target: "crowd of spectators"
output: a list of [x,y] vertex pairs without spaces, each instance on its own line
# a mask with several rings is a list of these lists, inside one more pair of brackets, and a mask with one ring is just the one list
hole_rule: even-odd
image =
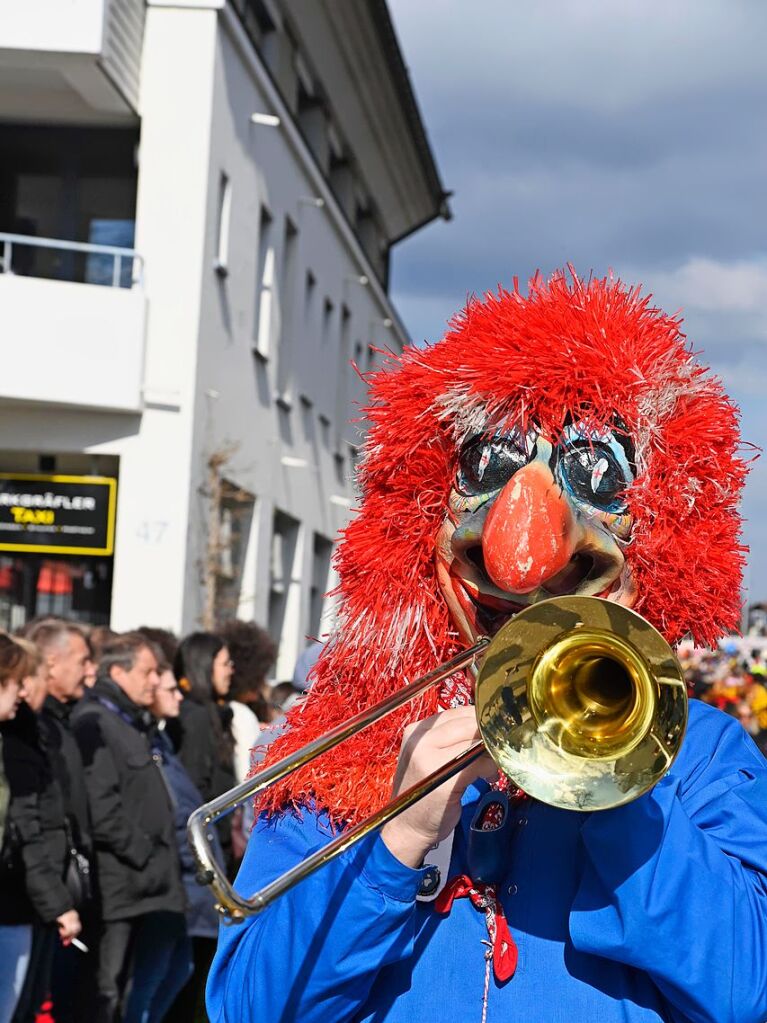
[[746,636],[745,642],[725,641],[720,649],[713,651],[704,649],[684,648],[680,651],[680,659],[685,672],[690,694],[737,718],[752,737],[763,754],[767,755],[767,645],[752,645]]
[[[251,766],[251,748],[266,744],[278,730],[283,707],[301,693],[292,683],[267,684],[277,653],[269,635],[253,623],[231,622],[218,633],[196,632],[179,641],[166,630],[144,627],[124,635],[51,617],[30,623],[18,635],[0,635],[0,1023],[34,1023],[46,1018],[57,1023],[145,1023],[205,1021],[204,982],[215,947],[218,921],[210,891],[198,885],[186,835],[187,816],[198,806],[244,779]],[[225,819],[210,837],[220,862],[232,878],[245,847],[248,821],[238,814]]]

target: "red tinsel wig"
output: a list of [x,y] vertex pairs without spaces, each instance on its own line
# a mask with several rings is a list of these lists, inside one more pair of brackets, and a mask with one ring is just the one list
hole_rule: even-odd
[[[311,694],[288,717],[290,728],[269,750],[268,763],[277,760],[447,659],[458,649],[457,635],[437,582],[434,560],[435,537],[442,523],[462,441],[489,423],[525,419],[546,435],[557,436],[568,416],[603,426],[619,417],[634,441],[638,475],[627,496],[634,527],[626,555],[640,594],[635,608],[673,644],[689,633],[699,643],[708,644],[738,623],[740,581],[744,557],[737,506],[747,469],[738,454],[738,414],[716,377],[693,360],[677,320],[650,305],[649,298],[613,279],[581,281],[559,272],[547,283],[535,277],[526,297],[516,290],[471,300],[439,343],[390,356],[382,369],[370,376],[369,427],[360,468],[361,508],[345,532],[336,556],[341,603],[337,631],[316,666]],[[432,693],[341,745],[267,794],[262,805],[272,811],[310,804],[327,811],[335,825],[360,820],[389,797],[404,723],[433,714],[439,695]]]

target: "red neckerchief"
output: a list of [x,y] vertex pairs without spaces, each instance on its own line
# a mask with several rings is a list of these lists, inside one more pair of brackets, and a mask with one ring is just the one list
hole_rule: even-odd
[[518,960],[518,949],[509,929],[502,906],[498,900],[496,885],[474,884],[467,875],[459,875],[450,880],[435,901],[434,906],[437,913],[448,914],[455,899],[468,897],[475,908],[484,912],[490,945],[488,956],[492,956],[494,974],[499,983],[508,980],[515,972]]

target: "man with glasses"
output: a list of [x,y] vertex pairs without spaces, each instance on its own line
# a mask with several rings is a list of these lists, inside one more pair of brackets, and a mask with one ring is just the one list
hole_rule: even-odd
[[[154,647],[143,635],[129,633],[112,639],[102,650],[96,684],[89,689],[72,715],[73,728],[83,759],[98,872],[102,920],[99,947],[97,1023],[112,1023],[117,1017],[131,1023],[145,1018],[132,996],[124,1018],[119,1014],[131,971],[131,956],[141,944],[141,932],[151,929],[155,943],[161,931],[184,932],[184,899],[174,835],[173,800],[151,744],[154,722],[151,712],[159,685],[158,660]],[[142,988],[141,974],[134,977],[134,987]]]

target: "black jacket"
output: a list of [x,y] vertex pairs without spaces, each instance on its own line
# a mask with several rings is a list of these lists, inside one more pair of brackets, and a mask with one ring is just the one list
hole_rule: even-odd
[[73,901],[63,881],[66,866],[67,848],[62,794],[47,762],[36,717],[26,704],[21,704],[15,719],[2,723],[4,769],[10,786],[11,796],[0,863],[0,924],[13,925],[54,921],[63,913],[73,908]]
[[184,911],[184,898],[180,878],[175,838],[172,801],[161,771],[151,753],[148,734],[152,724],[151,716],[132,702],[116,684],[108,679],[100,679],[85,695],[72,714],[72,727],[83,759],[97,869],[102,918],[108,921],[129,918],[156,910]]
[[[233,766],[233,756],[231,751],[222,749],[226,744],[226,738],[231,736],[231,712],[228,707],[219,708],[216,704],[203,705],[186,696],[181,705],[179,718],[167,720],[167,732],[185,769],[206,801],[222,794],[236,784]],[[212,717],[215,713],[219,729],[214,726]],[[216,735],[217,730],[221,732],[221,738]]]
[[69,820],[73,839],[78,850],[90,858],[92,853],[91,831],[84,769],[81,754],[71,728],[70,716],[75,704],[62,702],[48,694],[39,716],[39,725],[44,747],[52,772],[58,783],[62,793],[65,812]]
[[[179,718],[167,720],[167,732],[183,766],[206,802],[226,792],[236,784],[233,763],[233,741],[231,737],[231,709],[227,706],[220,707],[213,703],[203,705],[186,696],[181,705]],[[232,836],[232,816],[226,816],[218,822],[217,829],[228,873],[233,874]]]

